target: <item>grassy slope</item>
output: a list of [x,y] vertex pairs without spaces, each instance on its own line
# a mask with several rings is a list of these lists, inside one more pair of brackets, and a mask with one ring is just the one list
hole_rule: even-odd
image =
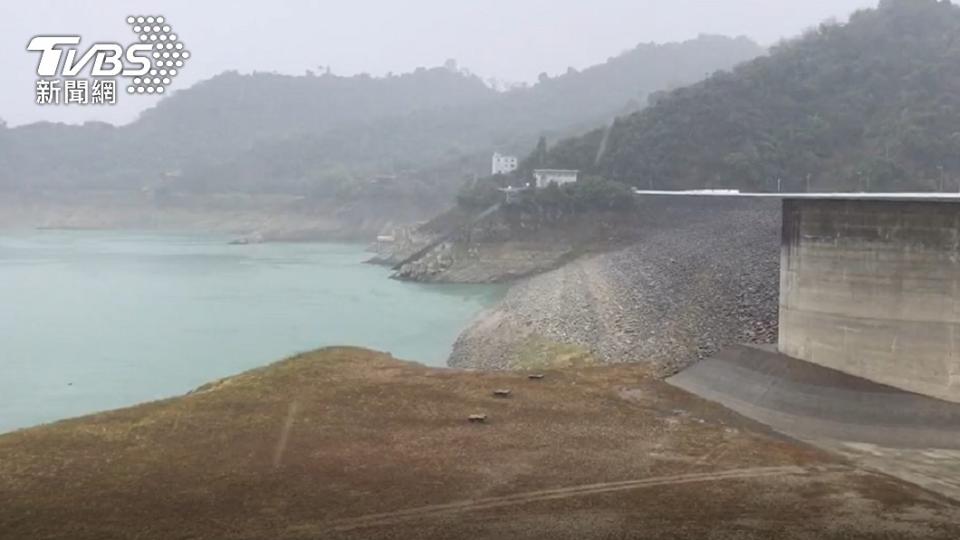
[[[430,369],[362,349],[338,348],[314,352],[213,384],[189,395],[0,436],[0,539],[56,538],[384,538],[515,537],[584,538],[728,536],[763,538],[787,528],[798,538],[846,538],[883,533],[889,538],[960,537],[960,510],[949,502],[885,477],[857,472],[824,453],[776,436],[757,425],[648,377],[641,366],[590,367],[549,372],[544,381],[530,381],[521,373],[480,373]],[[640,489],[504,501],[362,520],[371,514],[579,485],[771,466],[799,466],[803,470],[786,476],[659,485]],[[468,425],[466,415],[481,412],[491,415],[488,425]],[[514,390],[513,399],[497,400],[489,392],[504,387]]]

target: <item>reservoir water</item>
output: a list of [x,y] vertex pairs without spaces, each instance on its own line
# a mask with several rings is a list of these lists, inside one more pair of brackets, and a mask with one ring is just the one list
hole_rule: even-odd
[[17,231],[0,233],[0,432],[181,394],[212,380],[264,365],[296,353],[330,345],[356,345],[390,352],[397,357],[442,367],[457,335],[480,310],[502,296],[502,287],[410,284],[388,279],[389,269],[362,263],[370,256],[361,245],[327,244],[273,244],[230,246],[223,237],[89,231]]

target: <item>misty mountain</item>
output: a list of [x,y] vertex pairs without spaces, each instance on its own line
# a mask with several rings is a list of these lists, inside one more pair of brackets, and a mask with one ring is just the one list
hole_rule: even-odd
[[496,101],[466,108],[458,114],[463,128],[459,136],[465,140],[489,140],[512,151],[527,149],[541,135],[550,136],[583,127],[599,119],[610,120],[620,114],[642,108],[650,94],[687,85],[705,78],[716,71],[727,69],[763,54],[763,49],[747,38],[734,39],[718,36],[702,36],[682,43],[663,44],[642,44],[599,65],[580,71],[570,68],[565,74],[551,78],[542,73],[537,84],[505,93]]
[[541,136],[569,136],[580,132],[599,121],[639,109],[651,93],[701,80],[716,70],[726,69],[765,52],[747,38],[702,36],[692,41],[666,45],[644,44],[581,72],[572,69],[554,79],[542,74],[537,84],[473,101],[389,115],[374,122],[345,126],[266,141],[204,175],[208,178],[231,178],[233,182],[252,187],[267,176],[277,185],[294,184],[286,189],[302,189],[307,185],[316,190],[349,184],[351,174],[388,174],[427,179],[452,190],[464,177],[486,172],[492,151],[522,152]]
[[197,168],[206,164],[221,163],[249,150],[259,142],[340,130],[345,126],[362,125],[395,113],[495,98],[497,94],[478,79],[439,68],[393,77],[375,78],[367,76],[341,77],[330,75],[289,76],[266,73],[242,75],[230,71],[176,93],[142,114],[138,120],[122,128],[100,123],[88,123],[81,126],[40,123],[0,131],[0,163],[5,163],[7,171],[31,186],[132,187],[155,183],[163,174]]
[[395,115],[399,111],[414,113],[418,111],[488,101],[496,97],[496,92],[487,87],[479,78],[442,68],[434,68],[403,75],[378,78],[368,76],[340,77],[329,74],[320,75],[292,76],[264,73],[245,75],[229,72],[200,83],[144,112],[129,130],[134,137],[150,140],[167,139],[177,141],[168,154],[179,159],[187,158],[195,152],[183,148],[183,143],[200,146],[208,157],[219,159],[246,150],[256,143],[286,137],[333,133]]
[[448,66],[388,77],[318,75],[290,76],[265,73],[246,75],[226,73],[171,95],[130,125],[119,127],[96,123],[74,126],[44,123],[0,130],[0,184],[24,189],[61,188],[116,188],[137,189],[163,184],[178,190],[314,193],[355,193],[360,182],[379,175],[455,188],[466,174],[484,173],[492,150],[519,151],[529,147],[539,135],[572,135],[593,124],[640,107],[653,92],[700,80],[710,73],[763,54],[762,48],[745,38],[703,37],[682,44],[641,45],[597,66],[551,78],[544,75],[537,84],[500,93],[488,88],[480,79],[448,62]]
[[699,83],[658,97],[650,108],[616,121],[608,133],[604,128],[557,144],[542,161],[533,156],[525,166],[540,162],[557,167],[579,168],[639,186],[670,189],[712,187],[776,190],[780,178],[783,190],[863,190],[939,189],[941,181],[947,190],[956,191],[960,172],[960,16],[960,8],[937,0],[884,0],[878,9],[858,11],[847,24],[824,24],[796,40],[777,46],[770,54]]

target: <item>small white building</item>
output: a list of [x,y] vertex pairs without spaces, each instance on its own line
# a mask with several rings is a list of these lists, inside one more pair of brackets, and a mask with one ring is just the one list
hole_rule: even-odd
[[537,188],[544,188],[551,184],[563,185],[578,182],[579,171],[575,170],[543,169],[534,170],[534,176]]
[[494,153],[492,159],[492,175],[504,174],[508,174],[516,170],[517,170],[519,162],[517,157],[513,156],[502,155],[498,153]]

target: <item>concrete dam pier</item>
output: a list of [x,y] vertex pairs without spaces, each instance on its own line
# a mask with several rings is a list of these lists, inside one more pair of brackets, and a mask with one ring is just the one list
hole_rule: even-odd
[[638,198],[705,199],[782,199],[782,226],[778,351],[788,356],[899,389],[960,403],[960,193],[742,193],[736,190],[662,191],[635,191]]
[[946,400],[960,402],[960,202],[939,200],[786,199],[783,208],[783,235],[781,251],[780,324],[779,349],[783,354],[884,384]]

